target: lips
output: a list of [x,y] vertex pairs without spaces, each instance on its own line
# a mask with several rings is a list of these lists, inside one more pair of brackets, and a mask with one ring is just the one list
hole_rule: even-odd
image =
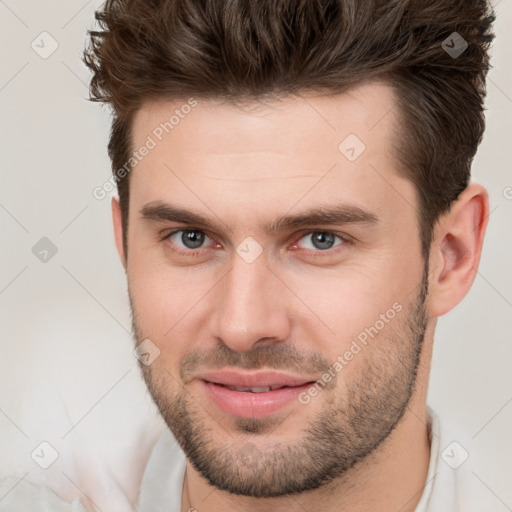
[[266,417],[277,413],[286,407],[289,412],[291,407],[298,408],[300,405],[299,396],[307,390],[311,383],[307,383],[302,385],[281,387],[277,389],[267,391],[268,387],[258,387],[243,391],[232,390],[231,387],[221,384],[214,383],[206,380],[199,380],[201,391],[217,408],[225,414],[235,417],[256,419]]
[[305,378],[277,372],[257,372],[245,373],[226,370],[224,371],[204,373],[196,377],[200,379],[212,383],[224,386],[237,391],[242,391],[258,393],[269,391],[286,387],[298,387],[315,381],[314,378],[305,377]]
[[221,411],[231,416],[246,418],[262,418],[278,412],[282,409],[299,405],[298,396],[306,390],[316,379],[271,371],[245,372],[230,370],[222,370],[214,372],[208,372],[195,376],[200,383],[202,391]]

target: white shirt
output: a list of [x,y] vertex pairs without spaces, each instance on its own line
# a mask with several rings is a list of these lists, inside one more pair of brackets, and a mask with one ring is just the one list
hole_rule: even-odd
[[[503,506],[492,492],[480,481],[473,471],[470,463],[471,458],[467,450],[471,447],[471,439],[459,434],[456,438],[450,433],[454,430],[445,426],[441,429],[439,418],[431,409],[427,408],[429,436],[431,443],[431,449],[428,472],[425,486],[415,512],[488,512],[502,510]],[[186,457],[169,429],[164,429],[153,449],[145,470],[136,507],[137,512],[181,512],[181,501],[186,465]],[[12,477],[0,482],[0,512],[86,512],[78,497],[71,504],[63,500],[47,487],[34,485],[24,481],[19,483],[19,478]]]

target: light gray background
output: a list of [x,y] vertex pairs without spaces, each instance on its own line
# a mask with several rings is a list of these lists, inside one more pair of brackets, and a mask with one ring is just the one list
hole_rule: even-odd
[[[2,63],[0,70],[1,152],[0,222],[2,235],[0,301],[2,333],[0,357],[0,479],[9,473],[32,482],[50,481],[60,489],[80,495],[77,487],[110,486],[111,504],[119,509],[123,491],[130,493],[150,446],[163,426],[139,376],[132,348],[125,276],[114,249],[109,198],[97,201],[91,191],[111,176],[106,149],[110,124],[109,110],[87,101],[89,72],[79,59],[86,40],[86,29],[94,27],[94,13],[101,1],[26,1],[0,0],[0,28]],[[512,151],[512,0],[494,2],[498,18],[488,90],[486,133],[473,167],[473,180],[481,183],[489,190],[491,214],[481,264],[473,288],[460,305],[438,321],[430,388],[429,402],[443,419],[461,427],[472,439],[466,447],[475,477],[475,484],[496,495],[496,511],[512,510],[512,387],[511,383],[512,281],[512,175],[511,171]],[[49,442],[60,456],[47,471],[36,465],[30,455],[43,440]],[[31,251],[40,238],[47,237],[59,248],[57,254],[44,264]],[[40,34],[45,31],[59,43],[56,51],[45,60],[30,47],[34,39],[42,47]],[[121,483],[113,484],[113,473]],[[51,48],[47,37],[44,48]]]

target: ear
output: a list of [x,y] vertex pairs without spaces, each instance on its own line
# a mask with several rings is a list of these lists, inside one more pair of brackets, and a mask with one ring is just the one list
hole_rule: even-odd
[[124,235],[123,231],[121,210],[118,198],[112,197],[111,203],[114,234],[117,251],[122,264],[126,272],[126,257],[125,259],[123,240]]
[[452,205],[449,212],[442,216],[436,225],[435,232],[430,252],[430,271],[428,308],[429,316],[438,317],[443,315],[456,306],[470,290],[478,269],[489,213],[489,200],[487,191],[483,186],[473,183],[466,188]]

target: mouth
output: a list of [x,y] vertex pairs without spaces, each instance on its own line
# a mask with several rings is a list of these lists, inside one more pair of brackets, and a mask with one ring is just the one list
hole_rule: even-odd
[[290,386],[286,385],[264,386],[257,387],[241,386],[228,385],[212,382],[214,384],[224,387],[233,391],[241,392],[258,393],[266,393],[280,389],[288,387],[299,387],[303,385]]
[[307,390],[315,381],[309,381],[301,384],[287,385],[278,384],[270,386],[241,386],[218,383],[205,380],[201,380],[203,390],[209,400],[213,403],[224,413],[233,416],[244,418],[262,418],[278,412],[283,409],[299,405],[299,395]]

